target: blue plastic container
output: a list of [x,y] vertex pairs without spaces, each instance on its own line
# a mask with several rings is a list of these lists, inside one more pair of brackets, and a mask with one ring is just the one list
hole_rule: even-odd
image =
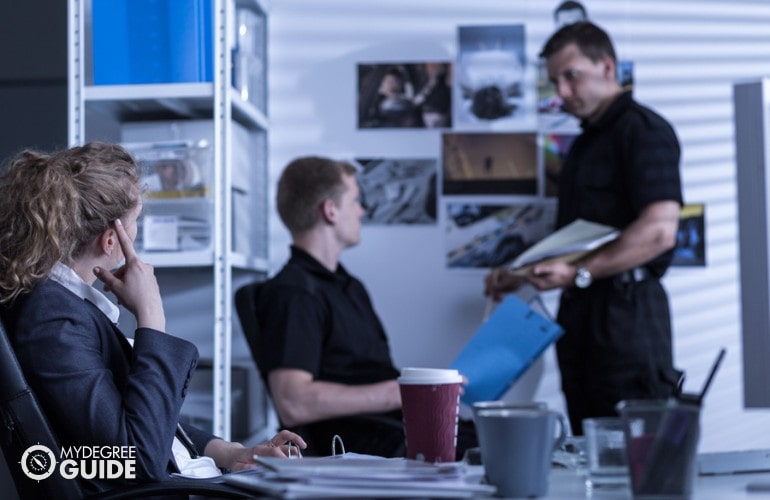
[[92,7],[93,72],[95,85],[107,85],[194,82],[209,82],[213,80],[213,0],[93,0]]

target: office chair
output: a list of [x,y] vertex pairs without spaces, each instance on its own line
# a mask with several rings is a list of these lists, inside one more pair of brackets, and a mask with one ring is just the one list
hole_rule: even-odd
[[[261,376],[267,392],[270,394],[269,385],[265,375],[259,368],[258,358],[261,347],[260,337],[261,333],[257,317],[257,305],[264,282],[253,282],[242,286],[236,290],[234,298],[235,309],[243,330],[253,359]],[[364,425],[379,426],[395,429],[403,430],[401,421],[383,415],[371,414],[362,414],[349,418],[354,421],[360,422]],[[306,432],[302,426],[296,426],[291,429],[305,439],[309,450],[323,450],[330,449],[332,443],[314,443],[309,439],[310,433]],[[404,444],[403,455],[406,450]],[[279,424],[284,427],[283,423]]]
[[250,494],[218,482],[190,479],[171,479],[166,481],[133,485],[89,495],[78,480],[66,479],[56,472],[47,478],[39,481],[31,479],[23,472],[20,461],[24,452],[33,445],[44,445],[59,458],[61,449],[57,438],[36,397],[28,384],[16,357],[4,326],[0,320],[0,392],[0,445],[11,473],[19,499],[57,498],[62,499],[130,499],[150,496],[193,495],[221,498],[249,498]]
[[[260,329],[257,317],[257,303],[264,282],[256,281],[244,285],[238,288],[235,293],[234,300],[235,309],[250,351],[253,360],[261,376],[262,374],[258,364],[258,354],[260,350]],[[269,394],[269,388],[266,380],[262,377],[266,389]]]
[[[270,392],[269,383],[266,376],[260,368],[259,363],[259,354],[261,347],[261,329],[258,321],[257,306],[261,290],[265,282],[263,281],[256,281],[244,285],[237,289],[234,296],[234,301],[235,309],[250,351],[251,356],[268,395],[272,400],[272,395]],[[307,440],[307,433],[303,434],[301,429],[294,428],[293,430],[303,436],[309,446],[311,444]],[[286,428],[283,423],[279,422],[280,427]]]

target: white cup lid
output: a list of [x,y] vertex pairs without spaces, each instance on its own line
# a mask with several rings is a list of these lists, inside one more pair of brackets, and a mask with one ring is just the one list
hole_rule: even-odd
[[399,383],[408,385],[413,384],[435,384],[458,383],[462,382],[462,377],[457,370],[453,369],[419,368],[410,368],[401,369],[401,375],[398,379]]

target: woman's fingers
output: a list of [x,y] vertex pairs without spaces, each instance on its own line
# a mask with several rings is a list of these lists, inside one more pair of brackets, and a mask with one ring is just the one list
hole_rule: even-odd
[[296,433],[286,430],[282,430],[272,438],[264,443],[255,448],[255,455],[262,456],[291,457],[302,457],[301,450],[307,447],[306,442]]
[[118,240],[121,247],[122,252],[125,257],[127,262],[137,256],[133,243],[131,239],[128,235],[120,219],[116,219],[114,225]]
[[271,439],[270,442],[277,446],[281,446],[289,442],[291,442],[302,449],[306,449],[307,445],[301,436],[293,432],[283,429]]
[[113,290],[119,285],[120,281],[113,273],[100,267],[95,267],[93,271],[97,278],[104,283],[104,290],[109,291]]

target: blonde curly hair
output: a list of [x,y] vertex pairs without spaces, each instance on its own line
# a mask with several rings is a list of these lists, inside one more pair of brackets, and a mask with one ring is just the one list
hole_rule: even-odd
[[139,170],[132,155],[119,145],[95,142],[49,154],[28,150],[22,152],[8,163],[0,176],[0,303],[9,303],[21,294],[30,292],[40,280],[48,276],[57,261],[71,265],[93,239],[137,205],[141,197]]

